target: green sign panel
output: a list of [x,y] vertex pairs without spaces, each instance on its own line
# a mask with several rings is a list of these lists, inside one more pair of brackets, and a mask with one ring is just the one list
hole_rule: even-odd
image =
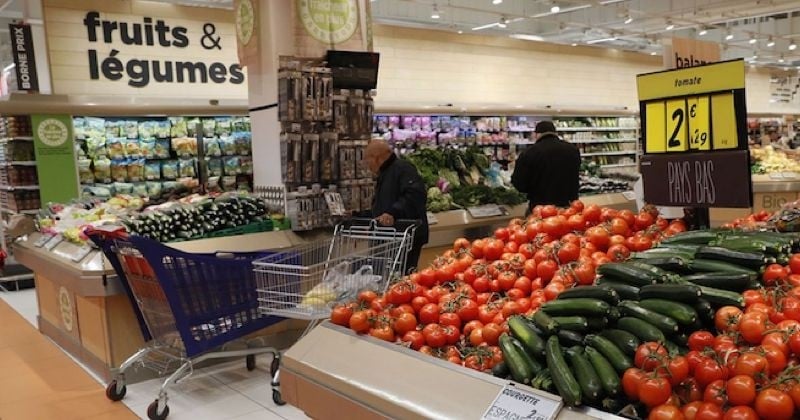
[[34,142],[41,201],[43,205],[52,202],[67,202],[79,196],[77,172],[74,147],[72,120],[70,116],[64,115],[32,115]]

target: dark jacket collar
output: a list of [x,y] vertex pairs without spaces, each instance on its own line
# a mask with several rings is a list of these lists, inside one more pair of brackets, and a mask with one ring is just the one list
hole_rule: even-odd
[[381,166],[379,172],[380,170],[380,174],[384,173],[389,167],[393,163],[397,160],[397,157],[393,152]]

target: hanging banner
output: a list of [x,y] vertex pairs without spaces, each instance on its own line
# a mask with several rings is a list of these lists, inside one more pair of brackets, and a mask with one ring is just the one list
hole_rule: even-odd
[[296,56],[316,57],[325,55],[326,50],[371,51],[372,43],[372,34],[369,19],[369,2],[365,0],[296,0],[295,12]]
[[78,180],[74,146],[72,120],[70,116],[64,115],[32,115],[33,134],[41,201],[43,205],[50,202],[65,203],[78,197]]
[[259,20],[258,9],[258,2],[251,0],[235,0],[234,4],[235,22],[237,41],[237,52],[240,66],[245,67],[251,62],[258,58],[259,44],[258,24]]
[[678,69],[697,66],[719,62],[721,59],[720,45],[718,43],[685,38],[678,38],[674,37],[669,40],[664,40],[664,63],[665,67],[670,69],[674,68]]
[[647,74],[637,76],[637,82],[644,147],[644,155],[641,160],[641,171],[645,187],[644,200],[655,205],[690,207],[751,207],[753,198],[750,178],[745,99],[745,71],[743,59],[726,62]]
[[32,36],[30,24],[9,24],[9,30],[11,35],[12,45],[12,52],[16,75],[18,89],[22,91],[37,92],[39,89]]

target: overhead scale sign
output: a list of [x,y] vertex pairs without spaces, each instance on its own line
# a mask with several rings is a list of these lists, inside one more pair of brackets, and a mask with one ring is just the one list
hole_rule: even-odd
[[637,80],[645,155],[641,158],[641,171],[644,183],[645,201],[657,205],[691,207],[752,207],[752,196],[747,139],[745,95],[745,69],[743,59],[695,67],[638,75]]

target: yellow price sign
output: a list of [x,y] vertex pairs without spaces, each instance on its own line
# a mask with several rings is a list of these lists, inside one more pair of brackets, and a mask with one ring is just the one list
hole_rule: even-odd
[[710,127],[710,101],[708,96],[696,96],[698,97],[687,98],[687,109],[689,137],[689,149],[696,150],[706,151],[711,150]]
[[645,135],[646,143],[646,149],[648,153],[661,153],[666,152],[666,139],[665,135],[666,131],[665,106],[665,102],[650,102],[645,105],[647,118],[646,123],[646,131]]
[[668,135],[666,143],[666,150],[669,152],[677,152],[688,151],[686,99],[681,98],[666,101],[666,134]]
[[736,149],[738,145],[738,140],[736,118],[734,100],[732,92],[711,96],[711,104],[713,112],[711,122],[714,135],[713,142],[713,146],[714,150]]

